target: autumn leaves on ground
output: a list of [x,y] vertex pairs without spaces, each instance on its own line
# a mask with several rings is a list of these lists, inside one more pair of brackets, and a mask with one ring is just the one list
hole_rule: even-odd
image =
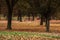
[[[40,25],[40,23],[39,20],[35,20],[35,21],[23,21],[23,22],[19,22],[19,21],[12,21],[12,30],[6,30],[6,27],[7,27],[7,21],[0,21],[0,31],[6,31],[9,32],[10,31],[10,32],[13,32],[14,31],[22,32],[23,31],[23,32],[36,32],[36,33],[39,32],[39,33],[46,33],[46,27],[45,27],[45,22],[44,25]],[[50,33],[54,33],[57,34],[60,33],[60,20],[52,20],[50,21],[50,32],[48,34]],[[35,38],[37,40],[39,39],[39,40],[54,40],[57,39],[57,40],[60,40],[59,38],[60,38],[60,36],[58,38],[53,38],[53,39],[48,38],[48,39],[43,37],[32,37],[30,38],[28,37],[29,39],[26,38],[28,40],[30,39],[30,40],[34,40]],[[19,39],[22,40],[23,39],[24,40],[25,37],[24,36],[21,36],[21,37],[20,36],[16,36],[16,37],[20,37],[20,38],[23,37],[22,39]],[[14,36],[11,36],[15,38]],[[17,38],[16,40],[18,40]],[[3,33],[4,33],[4,32]],[[26,34],[26,33],[25,33]],[[30,34],[29,34],[30,35]],[[59,34],[60,35],[60,34]],[[2,35],[3,36],[3,35]],[[8,35],[7,35],[8,36]],[[45,35],[44,35],[45,36]],[[48,35],[49,36],[49,35]],[[1,37],[0,37],[1,38]],[[2,40],[2,39],[1,39]],[[4,39],[3,40],[4,40]],[[12,39],[13,40],[13,39]],[[14,39],[15,40],[15,39]]]

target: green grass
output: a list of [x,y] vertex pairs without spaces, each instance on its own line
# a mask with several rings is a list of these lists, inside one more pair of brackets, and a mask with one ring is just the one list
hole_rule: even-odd
[[0,31],[0,36],[3,35],[9,35],[9,36],[13,35],[24,36],[29,37],[27,36],[36,37],[42,37],[53,38],[59,38],[60,40],[60,36],[56,36],[44,34],[42,33],[30,32],[10,32],[4,31]]

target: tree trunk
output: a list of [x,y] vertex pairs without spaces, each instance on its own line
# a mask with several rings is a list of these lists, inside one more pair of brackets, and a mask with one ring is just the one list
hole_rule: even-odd
[[0,4],[0,21],[1,19],[1,2]]
[[8,10],[9,12],[7,17],[8,19],[7,29],[11,30],[12,28],[11,27],[12,15],[12,11],[10,7]]
[[14,5],[16,4],[18,0],[5,0],[8,8],[8,17],[7,15],[8,20],[7,29],[11,29],[9,30],[13,29],[11,27],[12,15]]
[[41,16],[40,26],[41,25],[43,25],[43,17]]
[[32,14],[32,21],[34,21],[34,14]]
[[19,18],[20,22],[22,22],[22,15],[21,13]]
[[21,20],[20,19],[19,16],[18,14],[17,21]]
[[50,32],[49,31],[50,24],[49,19],[46,19],[46,32]]
[[30,20],[30,14],[26,15],[28,16],[28,20]]
[[5,15],[7,14],[3,14],[3,17],[7,16]]
[[17,20],[21,22],[22,22],[22,14],[19,14]]

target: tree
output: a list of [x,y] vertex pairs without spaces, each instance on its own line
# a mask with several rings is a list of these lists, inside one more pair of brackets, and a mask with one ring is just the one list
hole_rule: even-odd
[[32,13],[32,21],[34,21],[34,14],[36,14],[32,12],[31,15]]
[[38,0],[36,1],[34,0],[34,4],[39,4],[34,6],[37,8],[38,8],[38,10],[41,15],[41,25],[43,21],[43,16],[45,18],[46,24],[46,31],[49,32],[50,22],[51,15],[52,17],[55,13],[59,5],[59,0]]
[[[0,15],[1,13],[1,0],[0,1]],[[1,19],[1,18],[0,17],[0,19]]]
[[43,25],[43,20],[44,22],[43,18],[44,20],[43,16],[41,16],[40,25]]
[[44,11],[43,13],[44,10],[40,10],[42,5],[40,4],[42,4],[42,0],[33,0],[34,2],[34,4],[37,11],[38,9],[39,15],[40,16],[41,15],[40,25],[43,25],[44,19],[43,15]]
[[22,13],[20,9],[18,11],[18,19],[21,23],[22,21]]
[[7,16],[8,20],[7,29],[13,29],[11,27],[12,15],[13,9],[18,0],[5,0],[7,5],[8,11],[8,15]]
[[[55,13],[58,7],[58,3],[56,2],[57,0],[48,0],[47,3],[46,7],[45,6],[43,7],[44,8],[43,10],[44,10],[43,12],[44,12],[43,15],[45,18],[46,19],[46,31],[49,32],[49,27],[50,27],[50,18],[51,18],[51,16],[53,16]],[[44,7],[45,7],[45,8]]]
[[27,1],[28,0],[19,0],[18,5],[17,3],[18,8],[22,11],[22,17],[24,15],[25,17],[25,13],[27,17],[28,16],[29,21],[30,19],[30,14],[28,10],[30,7],[30,6]]
[[0,4],[0,14],[1,12],[1,2]]
[[47,12],[45,13],[46,23],[46,31],[49,32],[49,28],[50,26],[49,23],[50,25],[49,19],[50,21],[51,16],[53,16],[57,10],[58,6],[58,2],[57,1],[59,0],[48,0],[47,7]]
[[35,14],[37,15],[38,12],[36,13],[36,10],[37,12],[39,8],[40,4],[39,5],[39,0],[29,0],[28,3],[29,3],[31,7],[30,10],[32,17],[32,21],[34,21],[34,18]]

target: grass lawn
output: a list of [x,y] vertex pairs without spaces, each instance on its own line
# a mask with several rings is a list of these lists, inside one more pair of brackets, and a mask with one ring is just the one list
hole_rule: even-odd
[[13,36],[18,36],[31,37],[38,37],[47,38],[51,38],[60,39],[60,34],[52,33],[45,33],[33,32],[24,32],[12,31],[13,32],[9,31],[11,32],[7,31],[0,31],[0,37],[4,37],[2,36],[9,38],[8,36],[10,36],[10,38]]

